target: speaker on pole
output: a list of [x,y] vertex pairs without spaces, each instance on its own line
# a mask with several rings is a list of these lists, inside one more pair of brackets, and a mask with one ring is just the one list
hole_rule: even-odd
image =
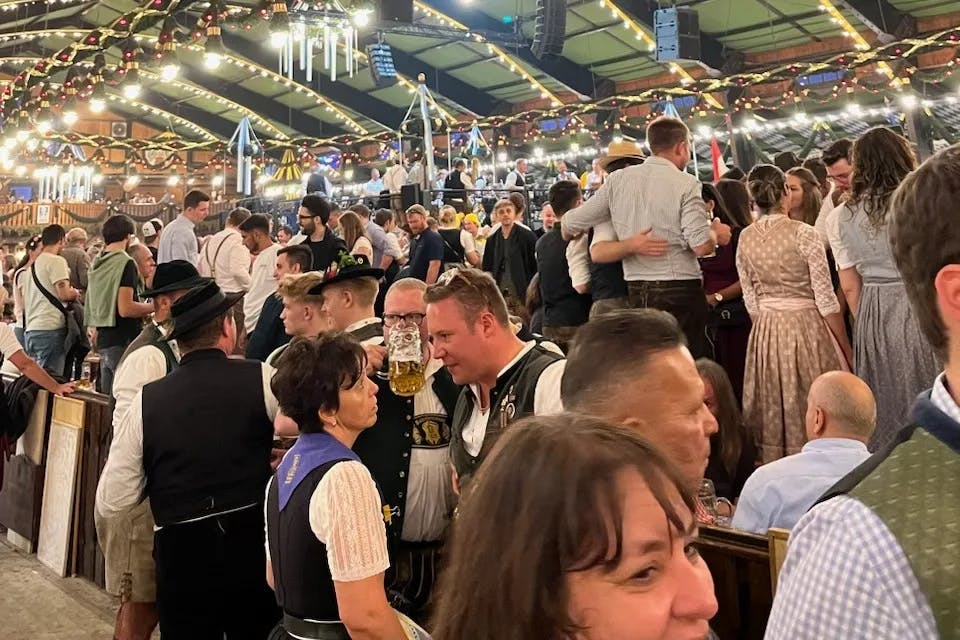
[[557,57],[562,54],[564,45],[566,26],[566,15],[567,11],[566,0],[537,0],[537,4],[534,37],[531,46],[532,53],[539,59]]

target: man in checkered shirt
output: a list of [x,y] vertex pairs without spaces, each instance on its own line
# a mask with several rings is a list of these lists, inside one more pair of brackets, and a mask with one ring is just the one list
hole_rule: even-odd
[[[960,218],[956,204],[960,201],[960,144],[935,155],[905,180],[891,200],[889,229],[895,258],[923,333],[945,361],[945,371],[916,402],[907,426],[894,440],[833,487],[793,530],[765,638],[769,640],[919,640],[960,637],[960,499],[956,494],[960,481]],[[891,366],[896,366],[896,354],[891,354]]]

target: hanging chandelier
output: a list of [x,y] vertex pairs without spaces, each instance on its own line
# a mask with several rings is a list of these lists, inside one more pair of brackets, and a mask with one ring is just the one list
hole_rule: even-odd
[[[336,0],[317,2],[306,2],[295,0],[289,8],[285,0],[271,0],[270,33],[269,44],[278,51],[278,73],[292,80],[295,67],[306,73],[306,81],[312,81],[315,69],[314,58],[318,53],[323,55],[322,70],[334,82],[339,72],[346,71],[351,78],[357,72],[357,61],[358,29],[366,26],[370,23],[374,10],[372,0]],[[342,45],[344,49],[345,69],[339,68],[338,49]]]

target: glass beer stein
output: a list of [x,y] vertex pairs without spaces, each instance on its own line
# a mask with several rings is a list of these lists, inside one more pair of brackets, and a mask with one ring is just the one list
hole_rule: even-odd
[[403,323],[391,328],[387,345],[388,375],[391,389],[397,396],[413,396],[425,386],[425,367],[422,360],[422,346],[419,326]]

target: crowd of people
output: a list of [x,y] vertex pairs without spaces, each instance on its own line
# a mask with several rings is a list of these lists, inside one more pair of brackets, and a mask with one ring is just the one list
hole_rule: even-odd
[[[691,135],[682,121],[660,117],[646,130],[649,157],[638,143],[613,142],[582,181],[564,167],[549,191],[540,229],[529,228],[521,162],[505,182],[521,188],[496,201],[486,217],[448,205],[340,209],[321,194],[304,195],[296,212],[300,231],[273,229],[270,217],[238,208],[226,215],[224,229],[201,241],[195,228],[208,214],[210,196],[191,190],[176,220],[135,225],[126,215],[111,215],[102,225],[103,251],[79,274],[85,239],[52,224],[31,241],[13,280],[19,327],[0,337],[0,351],[37,383],[61,394],[74,389],[43,372],[71,375],[78,337],[68,309],[82,298],[100,364],[99,390],[115,398],[111,449],[96,492],[97,531],[106,559],[107,589],[120,598],[116,638],[147,638],[157,624],[168,638],[706,638],[718,606],[709,569],[696,551],[697,525],[726,526],[763,535],[771,528],[793,529],[767,631],[767,638],[945,638],[956,629],[955,505],[941,493],[955,484],[960,435],[956,372],[960,326],[960,233],[950,217],[960,193],[960,150],[953,146],[919,166],[908,140],[882,126],[803,161],[790,153],[708,184],[687,173]],[[400,180],[401,163],[383,181]]]

